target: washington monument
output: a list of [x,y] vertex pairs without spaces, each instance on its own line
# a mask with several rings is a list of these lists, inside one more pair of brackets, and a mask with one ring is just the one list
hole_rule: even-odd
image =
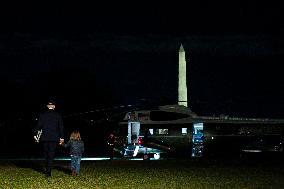
[[178,88],[178,105],[182,105],[186,107],[188,107],[187,97],[187,93],[186,72],[186,65],[185,52],[183,47],[181,43],[181,45],[179,51],[179,65]]

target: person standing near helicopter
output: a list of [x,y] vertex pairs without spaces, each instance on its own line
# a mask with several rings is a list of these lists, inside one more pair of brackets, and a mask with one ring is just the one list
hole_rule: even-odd
[[116,142],[115,136],[113,132],[110,132],[110,133],[107,139],[108,151],[108,155],[111,161],[112,159],[113,161],[114,154],[114,150]]

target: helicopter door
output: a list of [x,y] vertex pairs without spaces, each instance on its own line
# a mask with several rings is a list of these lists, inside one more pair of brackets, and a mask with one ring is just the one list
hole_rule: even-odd
[[127,139],[128,144],[133,144],[138,143],[138,139],[140,134],[140,122],[128,122],[128,141]]

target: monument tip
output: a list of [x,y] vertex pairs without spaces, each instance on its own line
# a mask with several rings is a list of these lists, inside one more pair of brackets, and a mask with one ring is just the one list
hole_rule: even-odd
[[181,43],[179,50],[179,52],[184,52],[184,49],[182,44]]

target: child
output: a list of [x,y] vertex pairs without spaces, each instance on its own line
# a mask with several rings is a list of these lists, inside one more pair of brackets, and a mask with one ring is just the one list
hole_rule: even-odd
[[65,148],[69,147],[70,148],[71,162],[71,166],[72,176],[74,176],[79,175],[80,169],[80,163],[82,155],[82,154],[84,151],[84,144],[81,138],[79,131],[73,131],[70,136],[70,139],[67,143],[67,144],[62,143],[62,144]]

